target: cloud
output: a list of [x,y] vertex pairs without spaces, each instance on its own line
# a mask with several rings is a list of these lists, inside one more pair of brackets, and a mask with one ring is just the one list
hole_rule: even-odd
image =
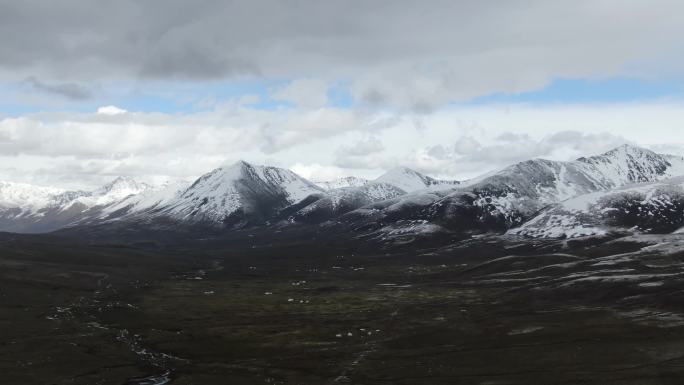
[[97,114],[106,115],[116,115],[123,114],[127,112],[125,109],[122,109],[112,105],[108,105],[110,106],[103,106],[98,108],[97,110]]
[[381,141],[376,137],[371,137],[358,141],[356,143],[338,148],[337,153],[338,155],[347,156],[365,156],[381,152],[385,149]]
[[283,87],[273,90],[271,97],[276,100],[288,101],[300,107],[309,108],[319,108],[328,104],[328,85],[326,81],[318,79],[303,78],[294,80],[287,85]]
[[[54,2],[0,0],[0,78],[11,82],[33,75],[47,85],[61,84],[69,87],[48,86],[46,90],[78,97],[86,95],[72,85],[97,82],[204,81],[220,79],[319,79],[326,82],[346,80],[357,104],[392,107],[427,113],[452,101],[460,101],[494,93],[515,93],[537,89],[558,78],[600,78],[612,76],[631,76],[649,78],[682,74],[684,59],[681,53],[684,26],[678,16],[684,13],[684,3],[675,0],[637,1],[602,0],[498,2],[435,0],[428,4],[408,0],[350,1],[340,2],[259,0],[235,2],[201,0],[190,3],[179,0],[88,2],[73,0]],[[285,98],[298,103],[321,105],[321,92],[308,92],[303,88],[286,92]]]
[[26,78],[26,83],[36,90],[47,93],[64,97],[68,99],[77,101],[90,99],[92,96],[92,92],[87,87],[74,83],[63,83],[47,84],[33,77]]
[[336,151],[335,162],[335,166],[342,168],[353,169],[370,169],[377,168],[382,162],[377,154],[385,150],[383,143],[376,137],[368,137],[349,145],[340,146]]
[[474,175],[480,174],[487,169],[500,169],[515,163],[536,158],[545,158],[559,160],[569,160],[584,156],[598,154],[630,141],[626,138],[608,133],[585,133],[577,131],[561,131],[536,139],[528,135],[522,135],[507,131],[485,145],[468,136],[461,137],[452,145],[440,145],[427,147],[416,152],[410,162],[416,164],[419,170],[430,173],[453,174],[467,172],[471,170],[475,171]]
[[[554,105],[458,106],[436,110],[428,116],[409,111],[393,114],[382,112],[362,112],[336,108],[255,110],[236,102],[221,105],[212,110],[187,113],[152,113],[132,112],[116,114],[62,112],[29,114],[23,116],[0,119],[0,179],[66,186],[92,187],[119,175],[129,175],[147,180],[165,177],[192,179],[216,167],[242,159],[259,164],[272,164],[297,170],[318,179],[348,175],[354,175],[372,178],[395,166],[407,166],[436,177],[465,179],[503,168],[516,162],[536,157],[564,160],[600,153],[627,142],[670,153],[684,154],[684,104],[673,102],[590,105]],[[418,128],[414,123],[417,116],[422,123]]]
[[[462,155],[469,155],[473,154],[481,149],[481,144],[475,139],[469,136],[465,136],[460,138],[454,145],[453,149],[455,153]],[[443,147],[439,146],[443,149],[439,152],[442,157],[445,156],[444,152]]]
[[[329,108],[305,111],[281,110],[253,110],[239,103],[223,105],[212,111],[187,114],[131,113],[114,106],[101,107],[94,113],[42,113],[10,118],[0,119],[0,164],[22,164],[20,169],[0,168],[0,179],[30,179],[41,175],[46,180],[59,183],[72,180],[74,175],[82,177],[84,183],[117,173],[148,176],[166,175],[176,177],[193,178],[222,164],[244,159],[256,163],[274,163],[286,167],[303,160],[311,162],[325,160],[333,153],[328,148],[334,148],[347,141],[341,137],[351,132],[378,131],[378,117],[371,115],[358,115],[351,111]],[[24,164],[22,158],[31,159]],[[82,176],[92,172],[88,178]]]

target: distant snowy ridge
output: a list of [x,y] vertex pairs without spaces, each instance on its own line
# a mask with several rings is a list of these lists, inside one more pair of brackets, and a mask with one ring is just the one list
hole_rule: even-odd
[[406,192],[390,184],[374,182],[370,182],[362,186],[339,188],[327,191],[323,194],[318,194],[305,201],[286,210],[286,219],[291,222],[302,222],[309,223],[321,222],[335,218],[342,214],[368,205],[377,202],[398,197],[406,194]]
[[78,203],[88,207],[113,203],[132,195],[136,195],[150,188],[147,184],[138,182],[128,177],[120,177],[96,190],[88,192],[82,191],[69,191],[52,187],[43,187],[34,185],[8,182],[0,182],[0,207],[11,208],[26,208],[36,211],[47,208],[66,204],[71,205]]
[[388,184],[396,187],[408,193],[426,189],[448,189],[458,185],[461,182],[455,181],[447,181],[435,179],[408,168],[404,167],[397,167],[388,171],[384,174],[372,181],[374,182]]
[[[593,235],[603,235],[612,229],[628,227],[643,231],[664,231],[668,228],[677,226],[678,220],[670,214],[678,211],[679,191],[681,187],[677,178],[668,180],[684,174],[684,158],[677,156],[658,154],[648,150],[628,145],[623,145],[604,154],[587,158],[581,158],[571,164],[581,172],[588,184],[562,182],[562,189],[557,189],[558,200],[547,200],[553,205],[517,228],[509,230],[509,234],[537,237],[568,238]],[[632,209],[642,212],[647,217],[641,217],[639,212],[630,213]],[[657,206],[667,207],[666,211],[659,210]],[[565,193],[567,189],[572,189],[572,194]]]
[[90,191],[66,191],[61,189],[0,181],[0,231],[43,232],[70,226],[131,221],[153,224],[157,219],[170,226],[201,223],[224,229],[252,226],[284,225],[327,222],[348,224],[356,229],[406,235],[440,230],[457,233],[506,232],[526,236],[566,237],[603,234],[612,229],[631,229],[648,232],[669,231],[680,225],[678,217],[682,185],[673,177],[684,174],[684,158],[660,154],[634,146],[624,145],[602,154],[566,162],[537,159],[522,162],[465,182],[439,180],[404,167],[392,169],[374,180],[351,177],[315,184],[287,169],[255,165],[243,161],[213,170],[192,182],[176,182],[153,187],[127,177],[120,177],[100,188]]
[[330,181],[319,181],[314,183],[327,191],[341,188],[354,187],[361,187],[366,185],[371,182],[367,179],[351,176],[334,179]]
[[344,177],[324,182],[317,182],[315,183],[327,191],[351,187],[362,187],[374,183],[378,184],[391,185],[407,193],[427,189],[447,189],[458,185],[462,182],[436,179],[428,176],[406,167],[397,167],[387,171],[376,179],[370,180],[351,176],[349,177]]
[[0,183],[0,230],[5,231],[30,232],[40,232],[49,231],[80,222],[86,219],[96,216],[103,207],[120,201],[130,196],[139,194],[151,188],[148,184],[139,183],[128,177],[120,177],[102,187],[92,191],[67,191],[55,188],[13,183]]
[[[682,172],[684,168],[684,158],[661,155],[645,149],[625,145],[600,155],[566,162],[537,159],[521,162],[448,190],[422,191],[364,207],[346,215],[347,220],[356,223],[358,227],[367,227],[385,228],[388,233],[401,221],[426,221],[456,232],[501,232],[522,225],[545,207],[578,196],[595,192],[608,191],[633,183],[662,180]],[[575,222],[568,222],[568,227],[574,226]]]
[[571,238],[594,235],[604,235],[612,231],[632,231],[648,233],[668,233],[684,228],[684,176],[661,181],[632,184],[618,189],[596,192],[578,196],[548,207],[536,216],[519,227],[509,230],[509,234],[540,238]]
[[143,190],[142,192],[128,196],[103,208],[100,219],[110,217],[122,217],[128,214],[143,212],[161,208],[169,204],[180,197],[180,196],[188,187],[191,184],[185,180],[167,182],[162,185]]
[[5,207],[31,208],[42,207],[48,204],[56,196],[65,192],[65,190],[59,188],[38,186],[23,183],[5,182],[0,182],[0,206]]
[[375,203],[393,199],[412,193],[421,191],[453,189],[460,182],[452,181],[441,181],[404,167],[400,167],[390,170],[381,176],[373,180],[365,180],[357,178],[342,178],[330,186],[338,185],[343,187],[327,189],[324,194],[320,194],[317,198],[291,209],[287,211],[289,221],[319,222],[331,219],[346,213]]
[[[377,201],[403,195],[405,191],[389,184],[352,177],[344,178],[328,184],[323,188],[286,169],[254,165],[241,161],[232,165],[216,169],[198,178],[194,183],[180,182],[170,183],[163,186],[151,186],[128,177],[120,177],[100,188],[90,191],[65,191],[61,189],[6,183],[0,186],[0,230],[25,232],[54,230],[64,226],[92,224],[114,220],[137,220],[163,217],[181,222],[205,222],[220,225],[231,223],[241,225],[275,219],[280,211],[300,203],[310,196],[325,199],[318,203],[318,207],[324,206],[323,201],[328,202],[331,209],[330,216]],[[20,222],[11,220],[21,215],[27,219]],[[301,212],[316,211],[315,205]],[[434,184],[430,178],[421,177],[427,180]]]
[[103,206],[118,202],[130,196],[134,196],[152,188],[150,185],[136,181],[132,178],[128,177],[118,177],[113,181],[91,192],[85,193],[73,200],[70,204],[81,204],[86,207]]

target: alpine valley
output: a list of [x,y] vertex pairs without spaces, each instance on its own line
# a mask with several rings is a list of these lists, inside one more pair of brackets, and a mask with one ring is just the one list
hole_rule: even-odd
[[684,377],[684,229],[684,158],[627,145],[603,153],[570,161],[528,160],[467,181],[439,180],[407,168],[396,168],[373,180],[352,177],[314,183],[289,170],[240,162],[208,172],[193,181],[151,185],[123,176],[93,191],[74,191],[9,182],[0,185],[0,383],[25,385],[352,384],[380,385],[503,384],[681,384]]

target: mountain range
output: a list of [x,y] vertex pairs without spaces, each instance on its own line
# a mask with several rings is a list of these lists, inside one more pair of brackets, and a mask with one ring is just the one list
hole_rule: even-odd
[[384,237],[411,237],[423,234],[444,233],[467,235],[491,232],[528,237],[554,237],[602,236],[614,232],[675,232],[684,226],[684,158],[655,152],[630,145],[624,145],[602,154],[565,162],[540,159],[528,160],[468,181],[448,181],[436,179],[407,168],[394,168],[373,181],[350,176],[332,181],[314,183],[287,169],[253,165],[243,161],[213,170],[192,182],[177,182],[154,187],[123,176],[94,191],[74,191],[9,182],[0,182],[0,231],[36,233],[81,226],[134,223],[152,227],[160,223],[182,226],[202,225],[225,230],[263,226],[342,225],[358,232]]

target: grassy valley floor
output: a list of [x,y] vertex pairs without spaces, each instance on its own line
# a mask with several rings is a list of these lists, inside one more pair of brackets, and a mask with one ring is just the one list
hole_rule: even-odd
[[626,239],[597,242],[543,242],[493,236],[464,240],[433,247],[410,245],[395,246],[326,237],[311,230],[305,233],[244,232],[225,238],[170,243],[140,242],[126,245],[79,241],[63,237],[2,235],[0,239],[0,368],[3,384],[367,384],[680,384],[684,375],[684,253],[643,248],[655,240]]

